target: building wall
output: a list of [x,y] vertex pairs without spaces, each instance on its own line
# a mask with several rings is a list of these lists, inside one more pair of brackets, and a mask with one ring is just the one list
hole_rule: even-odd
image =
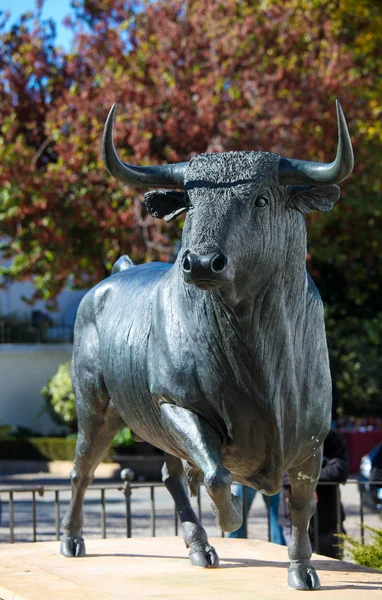
[[52,421],[48,414],[38,415],[44,408],[45,404],[40,392],[42,388],[56,372],[60,364],[71,360],[72,344],[0,344],[0,423],[27,427],[45,434],[56,433],[60,431],[60,427]]
[[31,306],[22,300],[22,297],[31,298],[35,290],[32,281],[25,281],[23,282],[15,282],[9,283],[5,289],[0,289],[0,316],[17,315],[19,318],[30,319],[32,311],[39,310],[49,315],[55,323],[60,323],[73,324],[79,303],[87,290],[81,290],[73,291],[65,288],[58,296],[57,301],[57,311],[53,313],[49,313],[46,309],[45,302],[41,300],[36,302]]

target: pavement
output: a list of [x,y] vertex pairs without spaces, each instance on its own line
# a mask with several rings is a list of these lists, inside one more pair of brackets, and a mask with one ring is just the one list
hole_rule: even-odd
[[[287,574],[288,560],[286,548],[258,540],[210,539],[220,555],[220,569],[198,569],[190,566],[182,540],[173,537],[110,540],[92,540],[87,543],[88,556],[81,558],[64,558],[59,554],[57,543],[46,543],[7,545],[0,546],[0,596],[2,600],[39,600],[43,598],[53,598],[57,600],[82,600],[102,597],[106,600],[141,600],[150,598],[172,600],[279,600],[281,596],[286,600],[311,598],[311,592],[294,590],[287,587]],[[313,564],[318,571],[322,586],[317,597],[321,600],[376,600],[382,596],[382,573],[344,562],[313,555]]]

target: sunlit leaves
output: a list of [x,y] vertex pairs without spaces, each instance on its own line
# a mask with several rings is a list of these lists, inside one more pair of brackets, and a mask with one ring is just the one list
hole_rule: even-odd
[[[355,0],[342,3],[332,0],[283,0],[261,1],[167,0],[149,1],[106,0],[76,3],[76,18],[67,20],[75,35],[72,49],[66,53],[55,46],[54,28],[26,14],[11,31],[1,27],[0,88],[0,232],[9,238],[6,253],[16,257],[7,274],[16,278],[35,277],[37,296],[54,297],[69,280],[83,286],[103,278],[118,255],[127,251],[135,261],[169,258],[173,239],[180,234],[178,225],[164,226],[145,214],[139,202],[142,194],[116,183],[105,172],[100,153],[103,124],[111,104],[120,103],[114,139],[123,160],[146,165],[189,159],[194,153],[242,149],[271,150],[283,155],[329,161],[334,157],[337,137],[334,98],[340,98],[355,146],[356,166],[353,177],[343,185],[342,200],[330,214],[310,216],[309,233],[310,266],[327,301],[347,303],[347,311],[375,310],[376,294],[381,281],[381,194],[380,159],[382,135],[381,102],[381,66],[382,10],[378,2]],[[341,291],[336,284],[339,270],[344,282]]]

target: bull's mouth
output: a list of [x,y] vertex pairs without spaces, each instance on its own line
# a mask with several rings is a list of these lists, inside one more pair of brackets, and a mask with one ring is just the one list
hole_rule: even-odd
[[217,290],[228,283],[230,282],[225,281],[207,280],[205,279],[200,279],[196,280],[192,280],[186,281],[185,279],[185,283],[194,285],[200,289],[203,290]]

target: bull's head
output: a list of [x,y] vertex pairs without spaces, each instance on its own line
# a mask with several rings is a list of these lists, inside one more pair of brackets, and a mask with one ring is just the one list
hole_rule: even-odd
[[113,143],[112,134],[116,105],[111,110],[105,125],[103,141],[103,156],[108,171],[119,180],[126,184],[151,188],[159,186],[167,189],[145,193],[145,204],[152,216],[170,220],[187,210],[180,261],[185,282],[194,284],[201,289],[219,289],[235,282],[244,290],[250,269],[252,282],[254,270],[260,278],[262,273],[272,271],[273,265],[282,263],[288,253],[294,261],[298,258],[305,262],[305,228],[301,214],[314,210],[330,210],[339,197],[339,188],[335,184],[349,176],[353,168],[353,155],[351,142],[343,112],[337,101],[338,145],[336,159],[330,164],[282,158],[275,154],[262,152],[236,152],[198,155],[188,163],[169,164],[161,166],[137,167],[123,163],[118,157]]

